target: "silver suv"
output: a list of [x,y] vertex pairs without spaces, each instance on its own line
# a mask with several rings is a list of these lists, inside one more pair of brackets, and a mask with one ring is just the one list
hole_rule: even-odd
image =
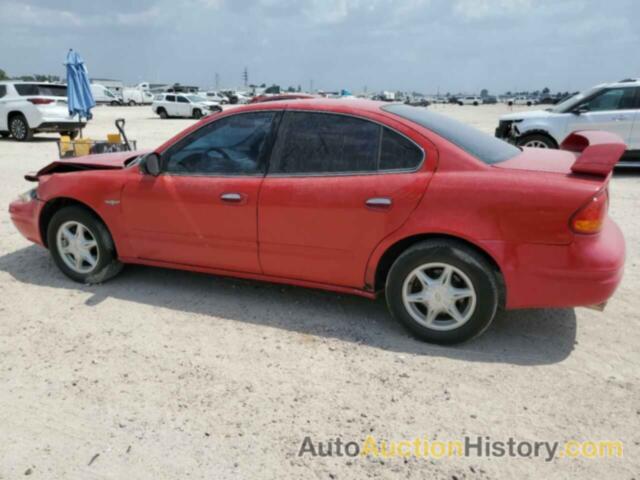
[[618,166],[640,166],[640,79],[630,79],[619,82],[600,85],[572,97],[551,108],[544,110],[517,112],[502,116],[495,135],[519,146],[546,148],[557,148],[570,133],[577,130],[591,129],[602,130],[618,134],[625,141],[628,149]]

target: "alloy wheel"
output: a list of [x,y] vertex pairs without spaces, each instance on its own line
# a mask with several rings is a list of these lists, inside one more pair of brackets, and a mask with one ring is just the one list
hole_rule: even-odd
[[81,274],[85,274],[90,272],[95,268],[99,261],[99,251],[97,242],[92,232],[86,226],[79,222],[75,221],[67,221],[59,227],[56,237],[57,248],[61,258],[68,267],[75,272]]
[[545,142],[538,140],[531,140],[524,143],[523,147],[540,148],[549,148],[548,146]]
[[468,322],[476,309],[477,297],[473,284],[467,275],[458,268],[446,263],[428,263],[415,268],[406,278],[403,285],[402,293],[404,306],[415,321],[424,326],[433,330],[446,331],[456,329]]
[[15,139],[21,140],[26,137],[27,132],[26,130],[27,128],[24,122],[19,118],[14,118],[11,122],[11,132]]

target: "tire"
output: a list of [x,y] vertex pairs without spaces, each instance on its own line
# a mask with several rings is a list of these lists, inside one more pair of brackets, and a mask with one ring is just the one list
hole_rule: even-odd
[[130,100],[127,102],[128,106],[136,106],[137,104],[134,100]]
[[110,105],[113,106],[119,106],[120,104],[120,102],[116,101],[111,101]]
[[157,111],[157,112],[161,119],[165,119],[169,118],[169,117],[165,109],[163,108],[159,108]]
[[556,142],[552,138],[547,135],[543,134],[532,134],[528,135],[525,135],[517,140],[517,146],[526,147],[537,148],[558,149]]
[[477,103],[479,102],[474,101],[473,105],[476,106],[480,105]]
[[22,114],[19,113],[12,116],[9,121],[9,126],[11,134],[17,141],[30,141],[33,137],[33,130],[29,128],[28,123],[26,119]]
[[202,117],[203,115],[201,110],[199,109],[194,109],[192,113],[192,118],[197,119],[203,118]]
[[[392,266],[387,277],[385,293],[388,307],[393,317],[399,321],[416,337],[427,342],[441,344],[454,344],[469,340],[479,335],[489,327],[496,313],[500,299],[499,283],[492,265],[480,254],[461,243],[447,240],[430,240],[414,245],[399,256]],[[428,299],[412,302],[410,295],[420,299],[425,294],[429,295]],[[450,295],[455,292],[456,295],[469,294],[454,301]],[[430,284],[426,283],[420,272],[427,277]],[[454,308],[455,316],[448,313]],[[441,283],[446,275],[449,280]],[[436,315],[430,318],[430,312]],[[444,272],[451,272],[448,276]]]
[[[112,238],[106,226],[87,209],[77,206],[71,206],[63,208],[54,214],[47,228],[47,238],[48,246],[54,261],[60,270],[68,277],[76,282],[88,284],[101,283],[111,278],[119,273],[124,265],[117,260],[115,248]],[[84,245],[72,243],[77,237],[80,226]],[[91,265],[87,258],[92,258],[96,265]],[[66,252],[61,251],[66,247],[71,247],[70,251]],[[81,259],[79,264],[74,260],[79,258]],[[63,229],[68,232],[65,236]]]

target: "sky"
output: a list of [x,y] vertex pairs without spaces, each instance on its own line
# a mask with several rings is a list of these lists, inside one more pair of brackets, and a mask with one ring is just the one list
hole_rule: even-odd
[[142,82],[176,82],[214,88],[217,73],[220,87],[241,87],[243,68],[248,68],[249,83],[289,86],[329,90],[345,88],[355,92],[390,90],[418,91],[425,93],[476,93],[485,88],[494,93],[550,88],[554,91],[580,90],[599,83],[640,76],[640,0],[221,0],[105,0],[0,0],[0,67],[10,75],[41,74],[64,75],[63,61],[69,47],[81,53],[92,77],[118,79],[130,84]]

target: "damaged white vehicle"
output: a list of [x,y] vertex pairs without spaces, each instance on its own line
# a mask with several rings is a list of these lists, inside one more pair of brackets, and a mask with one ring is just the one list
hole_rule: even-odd
[[640,79],[600,85],[570,98],[546,110],[517,112],[501,116],[500,121],[495,133],[496,137],[504,139],[519,146],[543,148],[557,148],[570,133],[579,130],[602,130],[618,134],[627,143],[627,151],[617,166],[640,167]]

